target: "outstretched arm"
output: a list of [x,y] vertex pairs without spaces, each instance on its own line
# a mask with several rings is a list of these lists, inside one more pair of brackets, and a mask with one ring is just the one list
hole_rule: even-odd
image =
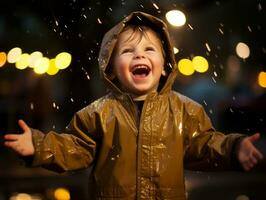
[[6,134],[4,137],[5,141],[4,145],[12,149],[20,155],[23,156],[28,156],[33,155],[35,150],[33,144],[32,138],[32,134],[31,130],[27,124],[22,120],[19,120],[18,123],[21,128],[22,128],[23,132],[22,134]]
[[253,135],[245,138],[240,142],[237,153],[237,157],[244,170],[247,171],[251,170],[258,162],[258,161],[263,159],[263,155],[262,154],[254,145],[255,142],[260,138],[260,134],[258,133],[257,133]]

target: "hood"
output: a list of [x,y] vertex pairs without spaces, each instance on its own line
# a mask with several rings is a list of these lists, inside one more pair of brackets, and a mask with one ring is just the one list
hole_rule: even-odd
[[149,14],[141,12],[133,12],[106,33],[103,38],[99,54],[99,62],[100,74],[103,79],[107,85],[110,89],[116,92],[123,93],[116,84],[112,82],[111,78],[111,72],[109,63],[119,35],[128,24],[143,25],[147,26],[151,28],[160,35],[165,53],[165,68],[168,73],[160,88],[159,93],[165,92],[170,90],[175,80],[177,72],[173,49],[170,39],[166,24],[161,20]]

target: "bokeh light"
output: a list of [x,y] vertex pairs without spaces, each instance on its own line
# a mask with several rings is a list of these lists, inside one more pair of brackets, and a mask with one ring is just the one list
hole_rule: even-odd
[[208,63],[208,62],[204,57],[200,56],[196,56],[192,59],[192,63],[194,68],[197,72],[203,73],[207,71],[209,66]]
[[30,60],[30,55],[26,53],[23,53],[18,59],[15,64],[16,68],[22,70],[28,67]]
[[37,61],[35,66],[34,68],[34,72],[38,74],[43,74],[48,70],[49,64],[49,59],[45,57],[40,58],[38,61]]
[[262,88],[266,88],[266,72],[263,71],[259,73],[258,78],[258,82],[259,86],[264,87]]
[[66,52],[61,52],[63,53],[58,54],[55,59],[55,64],[58,69],[64,69],[68,67],[70,65],[71,61],[71,54],[70,54]]
[[167,21],[172,25],[178,27],[183,26],[186,22],[186,18],[183,12],[182,12],[178,10],[170,10],[172,11],[168,11],[165,16],[166,16]]
[[12,49],[8,52],[7,57],[7,61],[10,63],[14,63],[18,60],[22,53],[22,52],[21,48],[17,47],[16,47]]
[[184,75],[188,76],[193,74],[194,72],[195,71],[191,60],[187,59],[181,59],[178,63],[178,68],[180,72]]
[[55,63],[55,59],[51,59],[49,62],[49,66],[47,70],[47,74],[52,75],[53,75],[57,74],[59,70],[56,66]]
[[250,54],[250,50],[247,44],[240,42],[239,42],[236,47],[236,53],[239,57],[244,59],[248,58]]
[[36,63],[39,59],[43,57],[43,54],[41,52],[37,51],[34,52],[30,54],[30,58],[29,67],[34,68]]
[[6,62],[7,58],[6,53],[4,52],[0,52],[0,67],[4,66]]
[[56,200],[70,200],[70,192],[65,188],[57,188],[54,192],[54,196]]

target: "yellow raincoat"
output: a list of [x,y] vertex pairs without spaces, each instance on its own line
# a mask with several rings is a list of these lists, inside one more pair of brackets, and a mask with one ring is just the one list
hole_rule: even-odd
[[[93,182],[95,189],[95,199],[169,199],[182,200],[186,199],[185,190],[183,168],[194,169],[230,169],[232,165],[232,153],[234,145],[241,135],[237,134],[224,135],[214,130],[209,119],[201,105],[171,89],[177,73],[174,56],[165,23],[158,19],[145,13],[134,12],[105,34],[101,47],[99,58],[99,66],[102,77],[110,89],[109,93],[76,113],[67,129],[67,133],[60,133],[50,132],[46,134],[32,128],[35,151],[32,166],[41,166],[56,171],[69,171],[92,167]],[[150,93],[145,100],[141,114],[138,114],[138,110],[130,95],[120,90],[116,84],[110,79],[109,61],[117,41],[117,37],[127,24],[143,24],[149,26],[160,34],[166,54],[166,66],[168,73],[166,80],[162,81],[160,89],[156,92]]]

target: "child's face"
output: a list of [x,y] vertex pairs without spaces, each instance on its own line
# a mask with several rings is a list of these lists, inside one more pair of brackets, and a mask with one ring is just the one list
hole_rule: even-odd
[[133,33],[133,31],[130,27],[129,29],[123,32],[119,35],[117,47],[114,56],[114,70],[115,74],[124,90],[130,93],[135,97],[142,96],[146,97],[149,92],[157,90],[160,78],[162,74],[165,75],[163,68],[164,64],[164,60],[162,46],[160,39],[157,36],[151,29],[145,30],[145,34],[138,31]]

